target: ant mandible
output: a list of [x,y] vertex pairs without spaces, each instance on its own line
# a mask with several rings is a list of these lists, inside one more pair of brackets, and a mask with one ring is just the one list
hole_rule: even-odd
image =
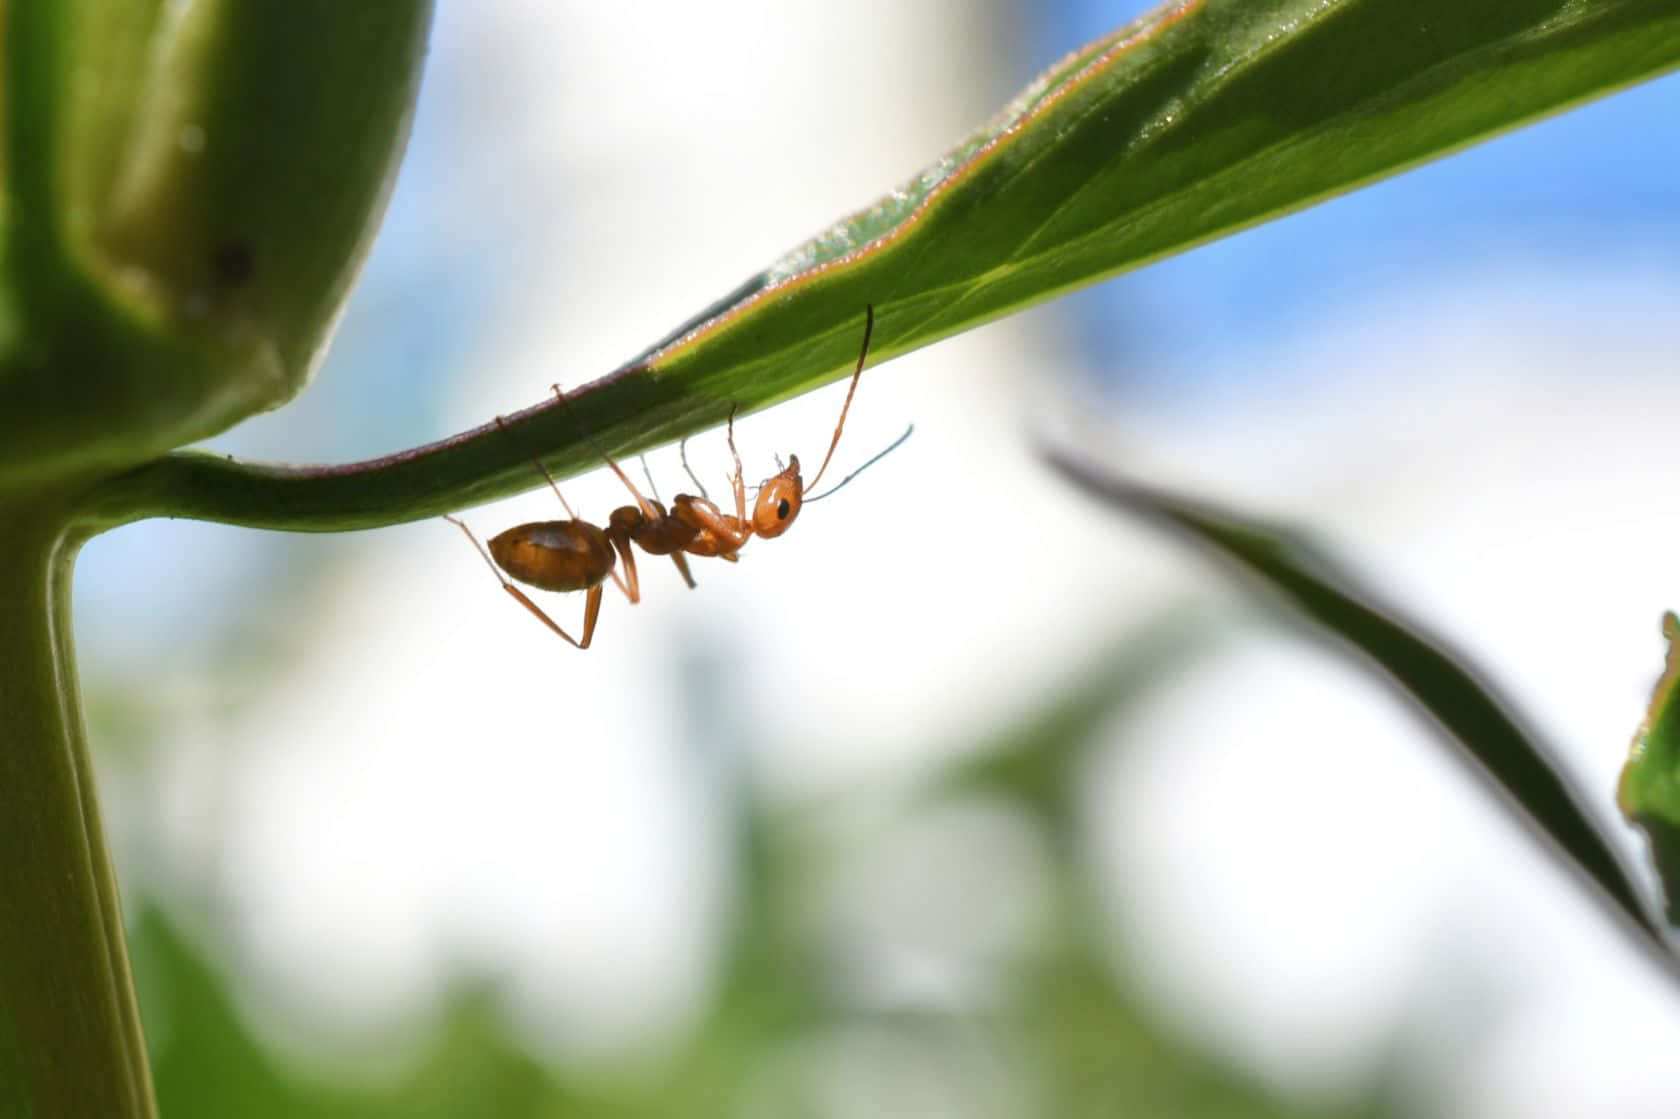
[[[790,528],[804,504],[829,496],[903,442],[910,430],[826,493],[807,498],[826,471],[836,448],[868,354],[874,322],[873,307],[868,305],[863,340],[844,403],[823,463],[809,485],[803,483],[798,457],[790,454],[787,466],[760,486],[752,513],[748,515],[743,470],[733,436],[734,408],[730,410],[727,441],[735,468],[731,480],[736,513],[727,515],[705,496],[704,486],[689,472],[703,496],[677,495],[669,511],[658,499],[645,498],[617,463],[596,444],[596,450],[637,501],[614,511],[604,529],[576,516],[545,466],[536,462],[571,519],[520,524],[490,539],[487,551],[464,522],[445,514],[445,519],[463,530],[507,592],[558,635],[579,649],[587,649],[592,641],[606,580],[610,577],[634,605],[641,597],[632,544],[652,555],[669,555],[690,588],[695,586],[684,555],[737,560],[740,549],[754,537],[775,538]],[[581,639],[573,638],[507,577],[540,589],[558,592],[587,590]],[[625,572],[622,580],[614,567],[620,559]],[[566,397],[556,384],[554,391],[564,406]]]

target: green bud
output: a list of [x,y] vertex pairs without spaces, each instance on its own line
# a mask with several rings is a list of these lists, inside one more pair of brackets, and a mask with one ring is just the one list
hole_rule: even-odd
[[191,0],[14,0],[0,8],[3,209],[0,222],[0,490],[54,478],[114,471],[208,436],[293,397],[314,369],[382,213],[411,119],[431,10],[426,0]]
[[1624,816],[1647,835],[1664,890],[1669,923],[1680,925],[1680,697],[1676,685],[1680,678],[1680,619],[1671,611],[1663,616],[1662,630],[1667,643],[1666,667],[1654,690],[1648,716],[1633,739],[1630,755],[1620,775],[1617,800]]

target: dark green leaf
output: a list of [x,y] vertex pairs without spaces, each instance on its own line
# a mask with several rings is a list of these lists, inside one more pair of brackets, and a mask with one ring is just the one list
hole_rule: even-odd
[[1233,562],[1281,598],[1292,614],[1311,624],[1317,632],[1357,651],[1365,662],[1430,719],[1476,770],[1506,794],[1519,815],[1550,840],[1564,860],[1592,881],[1671,971],[1677,968],[1661,930],[1614,845],[1553,764],[1539,739],[1515,720],[1507,705],[1441,641],[1404,621],[1336,563],[1291,533],[1153,488],[1112,477],[1072,457],[1051,452],[1050,462],[1088,492],[1115,506],[1168,526]]

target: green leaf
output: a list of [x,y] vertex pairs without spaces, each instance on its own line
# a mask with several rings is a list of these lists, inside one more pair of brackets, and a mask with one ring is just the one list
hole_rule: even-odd
[[1676,685],[1680,678],[1680,618],[1670,611],[1663,616],[1662,630],[1667,646],[1665,670],[1655,686],[1647,719],[1638,730],[1618,785],[1618,803],[1625,817],[1646,834],[1667,900],[1666,914],[1671,924],[1680,925],[1680,705]]
[[61,478],[125,469],[288,400],[307,381],[373,234],[408,131],[431,10],[426,0],[357,4],[320,0],[275,5],[229,0],[21,0],[3,6],[0,162],[6,187],[0,272],[0,495]]
[[1080,844],[1079,819],[1076,803],[1080,789],[1078,767],[1097,731],[1117,714],[1161,686],[1210,640],[1213,627],[1178,604],[1165,609],[1143,626],[1128,625],[1124,633],[1017,721],[1002,727],[979,748],[967,750],[965,761],[938,775],[923,794],[931,800],[977,794],[1009,797],[1031,813],[1043,828],[1060,858],[1072,859]]
[[1274,527],[1130,481],[1113,478],[1075,458],[1051,451],[1050,463],[1082,488],[1115,507],[1141,515],[1193,539],[1256,578],[1317,631],[1358,652],[1366,664],[1415,704],[1478,771],[1506,794],[1520,817],[1549,839],[1566,862],[1599,887],[1603,895],[1672,972],[1680,967],[1614,844],[1550,760],[1547,749],[1510,714],[1510,707],[1439,640],[1401,619],[1339,565],[1297,537]]
[[312,1062],[273,1045],[241,1011],[227,978],[167,911],[142,899],[134,934],[137,979],[145,1002],[159,1102],[168,1119],[298,1119],[452,1119],[482,1116],[512,1119],[595,1114],[559,1073],[548,1070],[529,1054],[503,1021],[498,992],[489,984],[457,977],[439,1020],[416,1018],[378,1038],[311,1054]]
[[734,403],[748,412],[833,380],[848,370],[858,348],[866,303],[879,312],[874,360],[884,360],[1045,298],[1302,206],[1592,96],[1664,71],[1680,62],[1680,7],[1666,0],[1191,0],[1163,8],[1064,59],[988,124],[913,179],[789,253],[562,408],[548,400],[509,419],[507,434],[491,426],[396,456],[334,469],[296,470],[180,453],[139,471],[91,499],[86,512],[98,525],[162,514],[313,531],[362,528],[431,516],[531,488],[534,452],[562,477],[600,464],[580,428],[622,455],[721,423]]

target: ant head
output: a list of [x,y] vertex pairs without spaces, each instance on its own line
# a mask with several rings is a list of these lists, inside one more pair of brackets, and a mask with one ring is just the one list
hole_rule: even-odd
[[782,472],[766,480],[759,490],[751,520],[752,530],[758,537],[769,538],[779,536],[789,528],[800,512],[804,489],[797,456],[790,456],[789,464]]

